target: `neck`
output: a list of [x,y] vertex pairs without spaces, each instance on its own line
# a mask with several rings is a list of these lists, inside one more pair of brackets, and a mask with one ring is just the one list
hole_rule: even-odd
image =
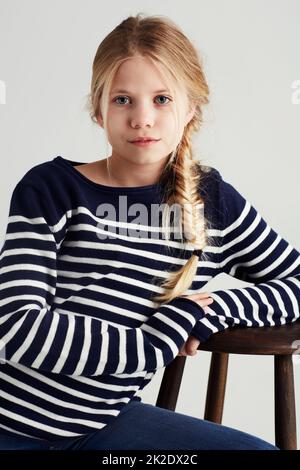
[[106,172],[109,180],[109,184],[113,186],[128,187],[148,186],[149,185],[157,184],[166,163],[166,159],[164,159],[154,163],[140,164],[129,162],[114,156],[110,156],[109,158],[106,158]]

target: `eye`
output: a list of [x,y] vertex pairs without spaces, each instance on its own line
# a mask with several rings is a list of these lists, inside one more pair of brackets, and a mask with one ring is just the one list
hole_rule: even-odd
[[[120,97],[116,97],[113,101],[113,102],[117,102],[117,100],[123,99],[125,99],[123,98],[128,99],[127,97],[123,96],[118,96]],[[116,103],[119,104],[121,103]]]
[[[158,95],[158,97],[166,98],[167,100],[171,101],[171,99],[164,95]],[[162,104],[164,103],[159,103]]]
[[[119,103],[118,100],[123,99],[128,99],[128,97],[126,96],[119,96],[115,98],[114,98],[113,102],[116,102],[118,104],[122,104],[124,103]],[[164,95],[158,95],[156,98],[160,97],[165,98],[170,101],[172,100],[168,97]],[[167,103],[158,103],[161,104],[169,104]]]

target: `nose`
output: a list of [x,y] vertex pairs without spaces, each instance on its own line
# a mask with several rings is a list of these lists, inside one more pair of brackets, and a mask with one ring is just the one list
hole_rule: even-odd
[[141,128],[146,127],[152,127],[154,122],[154,119],[153,110],[149,109],[149,106],[145,105],[140,105],[142,106],[137,106],[132,112],[130,119],[131,126],[135,128],[137,127]]

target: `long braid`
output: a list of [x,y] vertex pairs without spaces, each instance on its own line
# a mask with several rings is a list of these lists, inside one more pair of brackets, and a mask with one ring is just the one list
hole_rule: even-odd
[[[168,175],[169,181],[174,179],[173,190],[170,192],[170,184],[167,188],[168,197],[167,204],[171,204],[175,203],[179,204],[183,211],[183,215],[182,222],[183,226],[184,240],[190,243],[198,250],[202,250],[206,244],[205,223],[200,213],[199,208],[203,206],[203,201],[198,190],[201,177],[200,166],[198,161],[193,159],[191,147],[190,137],[192,130],[192,125],[188,125],[183,135],[174,160],[170,165],[171,169]],[[168,278],[159,286],[165,289],[164,293],[153,298],[154,302],[165,303],[182,294],[189,287],[194,276],[197,270],[198,256],[192,255],[190,259],[177,272],[168,272]],[[173,174],[173,178],[169,174]]]

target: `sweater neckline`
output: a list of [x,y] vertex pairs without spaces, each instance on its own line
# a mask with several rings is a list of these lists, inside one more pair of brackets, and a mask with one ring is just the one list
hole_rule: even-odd
[[161,187],[160,183],[153,184],[144,186],[132,187],[121,187],[107,186],[93,181],[88,178],[76,169],[75,166],[85,164],[88,162],[79,162],[67,159],[61,156],[57,156],[52,160],[56,163],[66,168],[74,175],[82,180],[86,183],[93,187],[104,191],[116,193],[122,192],[123,193],[139,192],[140,193],[146,191],[159,191]]

